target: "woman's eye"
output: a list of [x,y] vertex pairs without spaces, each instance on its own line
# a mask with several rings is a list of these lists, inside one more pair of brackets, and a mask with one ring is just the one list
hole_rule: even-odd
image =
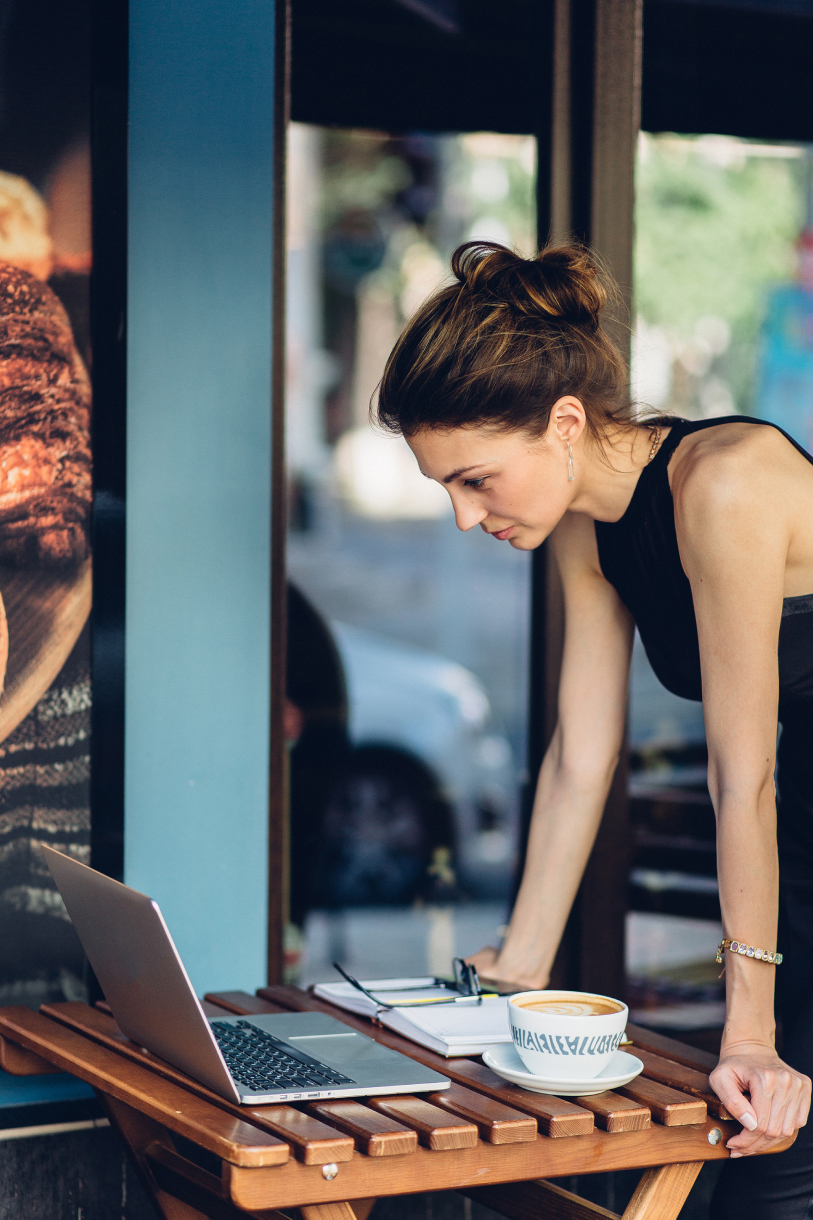
[[481,489],[485,481],[490,476],[485,476],[475,479],[470,479],[464,480],[464,486],[476,489]]

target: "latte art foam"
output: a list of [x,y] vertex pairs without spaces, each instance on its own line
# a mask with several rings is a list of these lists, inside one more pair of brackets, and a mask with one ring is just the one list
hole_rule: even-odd
[[513,1001],[516,1007],[524,1009],[528,1011],[560,1016],[605,1016],[621,1011],[621,1006],[597,997],[586,997],[582,999],[573,999],[553,998],[549,1000],[535,998],[525,1001]]

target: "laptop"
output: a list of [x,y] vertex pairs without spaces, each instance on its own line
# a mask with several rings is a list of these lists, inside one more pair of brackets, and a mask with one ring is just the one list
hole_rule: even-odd
[[207,1018],[193,989],[156,901],[46,846],[39,845],[120,1030],[131,1039],[230,1101],[250,1105],[281,1102],[432,1091],[448,1088],[451,1080],[351,1029],[346,1023],[316,1011]]

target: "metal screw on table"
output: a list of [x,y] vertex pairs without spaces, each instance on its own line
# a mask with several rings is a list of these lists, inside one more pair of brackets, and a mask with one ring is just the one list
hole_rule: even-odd
[[338,1165],[335,1163],[327,1163],[322,1166],[322,1176],[328,1181],[332,1181],[338,1175]]
[[709,1131],[707,1136],[708,1142],[712,1145],[716,1145],[722,1140],[722,1133],[720,1129],[716,1127]]

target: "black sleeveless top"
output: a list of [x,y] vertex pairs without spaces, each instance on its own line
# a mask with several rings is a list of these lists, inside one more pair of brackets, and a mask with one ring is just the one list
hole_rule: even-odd
[[[651,463],[642,471],[628,508],[617,523],[594,522],[602,573],[615,588],[635,620],[650,663],[662,684],[676,695],[695,700],[703,699],[697,629],[690,583],[681,565],[676,533],[673,501],[668,478],[668,463],[683,437],[708,427],[737,422],[777,427],[749,417],[734,416],[693,422],[677,419]],[[780,687],[779,718],[787,732],[791,722],[813,724],[813,593],[784,599],[778,646],[779,681]],[[812,465],[813,458],[782,430],[778,429]],[[808,733],[805,741],[813,745]]]

